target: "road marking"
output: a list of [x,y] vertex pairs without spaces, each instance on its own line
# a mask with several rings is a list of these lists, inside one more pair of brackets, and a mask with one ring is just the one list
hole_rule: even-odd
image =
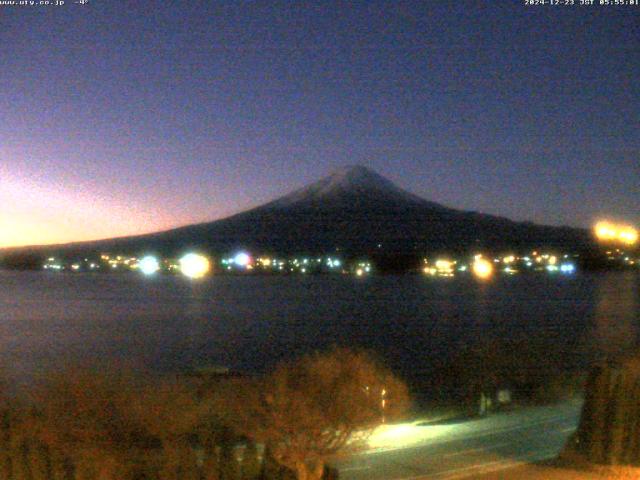
[[558,454],[555,449],[552,451],[548,450],[543,452],[534,452],[511,459],[494,461],[442,472],[439,472],[434,475],[425,477],[426,478],[441,480],[453,480],[468,477],[472,475],[485,474],[497,471],[509,469],[530,464],[532,460],[538,461],[552,458]]
[[[392,442],[388,446],[352,454],[354,460],[360,455],[375,455],[377,459],[372,465],[360,464],[338,469],[345,472],[353,472],[354,477],[360,476],[356,472],[360,471],[362,476],[367,476],[386,465],[396,463],[393,459],[397,452],[403,451],[412,456],[426,448],[424,457],[449,458],[469,455],[471,461],[475,455],[476,464],[456,467],[448,470],[427,472],[436,465],[423,465],[418,469],[403,472],[407,477],[388,477],[393,480],[454,480],[482,475],[496,471],[510,469],[553,457],[558,454],[558,447],[552,451],[548,449],[549,445],[543,446],[544,450],[510,455],[499,454],[500,448],[512,445],[512,441],[504,441],[504,437],[520,433],[528,437],[532,435],[537,438],[541,432],[548,436],[564,436],[575,431],[579,418],[578,412],[557,413],[542,416],[514,414],[485,418],[466,422],[453,432],[449,431],[441,435],[427,437],[429,426],[416,426],[417,429],[425,429],[425,437],[412,445],[403,447],[394,447]],[[488,440],[493,440],[498,443],[481,445]],[[390,454],[391,458],[378,457],[379,454]],[[482,439],[476,447],[473,440]],[[427,471],[418,475],[422,467]],[[468,441],[472,441],[470,446],[464,444]],[[401,475],[403,471],[395,471]]]
[[496,448],[499,448],[505,446],[513,445],[513,441],[508,441],[510,442],[505,442],[483,446],[465,450],[455,452],[441,455],[438,455],[438,458],[448,458],[468,454],[478,452],[486,452]]
[[372,467],[370,466],[362,466],[358,467],[350,467],[342,468],[338,469],[342,472],[351,471],[356,471],[369,469]]
[[477,475],[482,474],[487,474],[492,472],[514,468],[530,464],[531,460],[539,461],[552,458],[557,454],[557,450],[552,451],[536,452],[505,460],[498,460],[434,473],[408,477],[400,477],[392,479],[394,480],[455,480]]

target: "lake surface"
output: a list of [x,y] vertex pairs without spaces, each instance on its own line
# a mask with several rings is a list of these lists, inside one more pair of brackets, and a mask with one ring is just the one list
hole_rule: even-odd
[[190,281],[182,277],[162,276],[147,279],[135,274],[66,274],[0,271],[0,363],[8,374],[26,377],[68,363],[100,363],[129,362],[163,372],[205,365],[218,365],[249,372],[261,371],[279,361],[335,344],[365,347],[376,351],[392,368],[414,383],[467,348],[494,341],[508,348],[514,341],[535,342],[560,358],[565,368],[582,367],[600,352],[621,350],[631,345],[640,321],[640,276],[635,273],[578,274],[573,276],[525,275],[500,277],[483,284],[471,278],[437,279],[409,275],[357,278],[348,276],[212,277],[203,281]]

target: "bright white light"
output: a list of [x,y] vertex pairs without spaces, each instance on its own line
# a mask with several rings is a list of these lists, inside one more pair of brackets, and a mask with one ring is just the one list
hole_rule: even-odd
[[381,425],[366,439],[367,445],[370,449],[400,449],[409,447],[413,445],[420,444],[426,441],[445,437],[455,430],[458,425],[432,425],[420,426],[413,423],[402,423],[404,424],[386,425]]
[[494,268],[491,262],[481,257],[476,256],[472,269],[475,276],[481,279],[486,279],[490,277],[493,273]]
[[453,262],[447,260],[443,260],[441,259],[436,261],[435,265],[438,270],[445,270],[449,271],[452,269],[453,263]]
[[156,273],[160,268],[159,262],[156,257],[150,256],[144,256],[139,262],[139,268],[142,273],[146,275],[152,275]]
[[575,271],[575,265],[574,265],[570,263],[565,263],[560,266],[560,271],[567,274],[572,273]]
[[558,271],[558,267],[555,265],[547,265],[546,267],[547,271],[551,272],[555,272]]
[[188,253],[180,259],[180,271],[186,276],[190,278],[200,278],[206,275],[210,269],[210,262],[206,257],[193,253]]
[[234,263],[239,266],[244,267],[246,267],[250,262],[250,257],[247,253],[243,252],[239,252],[241,253],[236,254],[234,258]]

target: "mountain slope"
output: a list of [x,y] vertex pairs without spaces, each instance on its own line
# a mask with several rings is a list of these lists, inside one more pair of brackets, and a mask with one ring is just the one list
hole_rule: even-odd
[[[553,227],[514,222],[505,218],[455,210],[426,200],[398,187],[387,179],[361,165],[344,168],[319,181],[259,207],[218,221],[188,226],[164,232],[142,236],[71,245],[62,248],[80,251],[89,250],[136,252],[154,251],[173,256],[193,247],[222,254],[244,247],[256,252],[291,253],[326,253],[339,251],[349,254],[394,254],[424,252],[436,249],[511,248],[524,247],[555,246],[575,249],[586,246],[590,240],[585,230],[562,227]],[[49,246],[46,251],[57,250]]]

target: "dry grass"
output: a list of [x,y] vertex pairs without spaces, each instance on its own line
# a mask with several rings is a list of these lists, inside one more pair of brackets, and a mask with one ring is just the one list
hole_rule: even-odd
[[573,453],[563,453],[562,458],[545,464],[534,464],[501,471],[494,472],[475,477],[479,480],[636,480],[640,479],[640,468],[617,466],[607,466],[595,465],[586,461],[583,457]]
[[575,452],[566,450],[561,453],[559,458],[546,462],[521,466],[509,469],[478,475],[472,478],[479,480],[636,480],[640,479],[640,468],[620,466],[612,466],[596,465],[587,461],[584,457]]
[[636,468],[622,467],[618,467],[590,466],[586,468],[570,467],[563,467],[551,465],[527,465],[520,467],[481,475],[473,478],[480,480],[638,480],[640,477],[640,469]]
[[575,468],[598,479],[625,480],[640,479],[640,468],[623,466],[613,466],[597,465],[589,462],[581,455],[569,449],[565,449],[556,463],[567,468]]

